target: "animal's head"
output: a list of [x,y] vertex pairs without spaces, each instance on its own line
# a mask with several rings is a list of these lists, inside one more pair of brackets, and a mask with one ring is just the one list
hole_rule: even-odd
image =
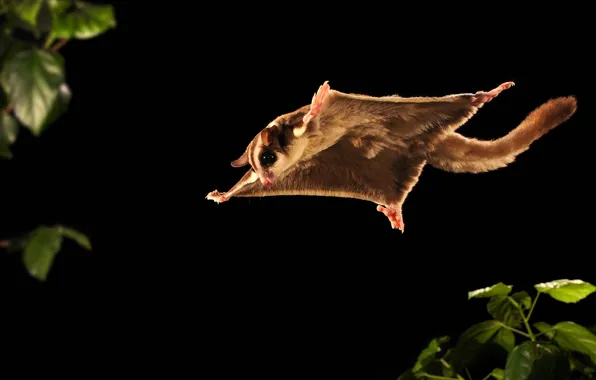
[[293,112],[278,117],[259,133],[255,137],[248,146],[243,154],[237,159],[232,161],[231,165],[236,168],[250,165],[264,186],[270,186],[286,171],[292,167],[300,158],[306,145],[306,141],[302,136],[306,128],[303,123],[304,115],[309,111],[309,106],[305,106]]

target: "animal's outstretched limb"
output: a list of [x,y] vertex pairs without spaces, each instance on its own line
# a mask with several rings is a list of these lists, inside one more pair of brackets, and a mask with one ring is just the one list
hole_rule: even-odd
[[396,205],[389,205],[389,207],[385,207],[381,205],[377,205],[377,211],[382,212],[389,220],[393,229],[399,229],[403,234],[405,225],[404,225],[401,207]]
[[481,91],[477,92],[470,100],[474,105],[478,106],[484,103],[489,102],[501,93],[501,92],[514,86],[514,82],[506,82],[497,87],[492,90],[487,92]]

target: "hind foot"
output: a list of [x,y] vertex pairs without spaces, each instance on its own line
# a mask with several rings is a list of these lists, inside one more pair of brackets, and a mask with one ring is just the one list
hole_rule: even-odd
[[492,90],[487,92],[481,91],[478,92],[471,97],[470,100],[475,106],[479,106],[490,101],[501,93],[501,92],[514,86],[514,82],[506,82]]
[[392,206],[386,207],[379,205],[377,207],[377,211],[382,212],[389,220],[393,229],[399,229],[403,234],[405,225],[404,224],[402,215],[402,211],[400,206]]

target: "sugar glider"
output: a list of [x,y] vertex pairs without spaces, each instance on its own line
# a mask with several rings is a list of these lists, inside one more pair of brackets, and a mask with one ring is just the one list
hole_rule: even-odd
[[251,165],[240,181],[224,194],[216,190],[209,193],[206,198],[221,204],[233,197],[246,197],[292,195],[323,196],[353,198],[373,202],[391,223],[392,228],[404,231],[402,208],[408,194],[417,183],[425,164],[451,172],[479,173],[502,168],[513,162],[517,155],[528,149],[531,143],[572,116],[578,107],[574,96],[552,98],[534,110],[510,133],[496,140],[481,140],[465,137],[455,131],[465,123],[486,103],[515,84],[508,81],[490,91],[456,94],[439,97],[402,97],[397,95],[377,97],[342,92],[331,89],[327,80],[315,93],[310,104],[276,118],[255,136],[242,155],[230,164],[237,168]]

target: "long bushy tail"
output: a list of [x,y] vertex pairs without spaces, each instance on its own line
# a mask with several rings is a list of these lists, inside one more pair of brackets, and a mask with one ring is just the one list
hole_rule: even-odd
[[427,162],[432,166],[451,172],[461,172],[474,173],[485,172],[502,168],[513,162],[517,155],[527,150],[533,142],[555,127],[569,119],[577,111],[577,101],[573,96],[551,99],[534,110],[522,121],[518,127],[505,136],[495,140],[480,140],[473,138],[468,138],[458,133],[451,134],[437,144],[436,149],[428,155]]

